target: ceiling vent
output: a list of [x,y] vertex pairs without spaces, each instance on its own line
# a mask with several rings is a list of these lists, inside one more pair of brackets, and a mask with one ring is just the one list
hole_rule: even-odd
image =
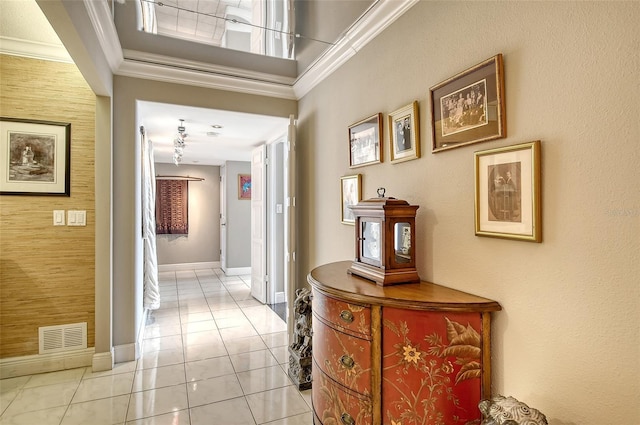
[[39,354],[45,354],[65,351],[69,351],[87,348],[87,322],[80,323],[43,327],[39,327]]

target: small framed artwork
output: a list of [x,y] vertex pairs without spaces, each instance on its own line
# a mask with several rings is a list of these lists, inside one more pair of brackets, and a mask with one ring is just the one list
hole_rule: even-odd
[[350,207],[357,204],[361,199],[361,181],[362,177],[361,174],[355,174],[341,177],[341,223],[346,224],[355,225],[355,217]]
[[0,195],[39,195],[70,196],[70,156],[71,124],[67,123],[9,118],[1,117],[0,123]]
[[430,89],[432,132],[432,152],[437,152],[470,144],[506,137],[505,103],[504,90],[503,55],[499,54],[438,84]]
[[381,136],[382,132],[382,114],[379,113],[374,115],[349,126],[349,141],[350,163],[350,168],[354,168],[358,167],[382,162]]
[[415,101],[410,104],[403,107],[389,114],[389,118],[390,162],[395,163],[420,158],[420,138],[418,114],[418,102]]
[[251,178],[251,174],[238,174],[238,199],[243,200],[251,200],[251,191],[252,187]]
[[507,147],[475,152],[475,235],[537,242],[542,241],[540,177],[540,141],[531,142]]

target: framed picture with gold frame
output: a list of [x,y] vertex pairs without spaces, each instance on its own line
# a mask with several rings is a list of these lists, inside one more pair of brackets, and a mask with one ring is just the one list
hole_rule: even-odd
[[350,168],[354,168],[358,167],[382,162],[381,136],[382,134],[382,114],[378,113],[353,124],[349,127],[349,148]]
[[432,133],[432,152],[437,152],[471,144],[506,137],[505,101],[504,92],[504,76],[502,55],[498,54],[430,88]]
[[541,165],[540,141],[475,152],[475,235],[535,242],[542,242],[540,171]]
[[415,101],[389,114],[389,125],[390,157],[390,162],[395,163],[420,158],[420,138],[418,114],[418,102]]
[[361,174],[355,174],[341,177],[341,222],[344,224],[355,225],[355,217],[350,207],[357,204],[362,198],[362,189],[361,184],[362,178]]

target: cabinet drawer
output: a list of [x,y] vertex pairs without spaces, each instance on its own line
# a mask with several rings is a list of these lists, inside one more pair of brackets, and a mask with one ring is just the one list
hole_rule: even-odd
[[371,334],[371,308],[366,306],[344,302],[324,295],[314,290],[313,295],[312,310],[314,315],[336,327],[350,333],[362,335],[370,338]]
[[315,416],[320,419],[322,424],[351,425],[372,425],[372,403],[370,398],[345,389],[327,377],[319,368],[315,361],[312,369],[313,383],[312,400]]
[[371,341],[343,333],[315,319],[313,323],[313,336],[314,342],[313,355],[320,369],[331,378],[346,387],[361,394],[371,394]]

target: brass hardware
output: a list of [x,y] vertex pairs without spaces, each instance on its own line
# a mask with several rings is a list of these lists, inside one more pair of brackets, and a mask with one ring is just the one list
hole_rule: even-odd
[[341,415],[341,420],[344,425],[355,425],[355,420],[346,412]]
[[354,319],[354,318],[353,314],[350,311],[346,310],[342,310],[340,314],[340,318],[344,321],[348,323],[352,323]]
[[342,365],[349,369],[351,369],[354,367],[355,363],[355,362],[352,357],[351,357],[347,355],[342,355],[339,361]]

